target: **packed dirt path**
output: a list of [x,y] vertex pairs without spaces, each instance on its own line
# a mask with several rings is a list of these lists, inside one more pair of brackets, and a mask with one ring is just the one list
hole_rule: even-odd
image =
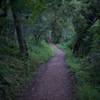
[[56,47],[55,45],[52,45],[53,50],[54,48],[55,53],[54,57],[50,60],[49,60],[47,64],[44,64],[40,66],[40,70],[39,70],[37,79],[36,79],[35,83],[31,88],[27,89],[26,93],[19,99],[22,100],[74,100],[73,97],[73,78],[70,72],[67,64],[66,63],[64,52]]

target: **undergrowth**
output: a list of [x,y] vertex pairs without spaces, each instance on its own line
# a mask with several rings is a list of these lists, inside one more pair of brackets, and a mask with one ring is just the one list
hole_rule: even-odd
[[[14,52],[19,50],[14,50],[18,48],[15,48],[13,49],[9,47],[9,48],[6,47],[6,49],[5,48],[0,48],[0,52],[1,54],[0,54],[0,100],[2,99],[2,100],[15,100],[15,98],[19,95],[20,95],[23,89],[26,82],[28,82],[29,80],[32,80],[34,78],[34,75],[35,73],[34,73],[36,70],[38,68],[39,64],[46,62],[52,56],[52,51],[50,47],[47,43],[44,42],[41,42],[39,45],[33,45],[33,44],[30,44],[30,47],[29,47],[29,57],[28,58],[22,58],[19,56],[19,52]],[[8,53],[7,52],[12,52],[10,54]],[[3,54],[3,51],[4,51],[5,54]],[[5,53],[5,51],[8,51]],[[2,50],[2,53],[1,53]],[[6,49],[8,49],[6,50]],[[4,50],[3,50],[4,49]],[[7,55],[8,54],[8,55]]]
[[76,98],[75,96],[76,100],[99,100],[100,91],[100,87],[98,86],[99,87],[93,86],[93,84],[91,82],[91,77],[88,69],[86,68],[89,68],[91,65],[87,63],[85,58],[81,59],[77,57],[74,56],[72,52],[72,50],[69,45],[69,43],[63,43],[58,46],[63,49],[64,49],[65,53],[66,53],[67,63],[69,64],[70,68],[70,70],[74,73],[75,77],[75,88],[76,92],[75,90]]

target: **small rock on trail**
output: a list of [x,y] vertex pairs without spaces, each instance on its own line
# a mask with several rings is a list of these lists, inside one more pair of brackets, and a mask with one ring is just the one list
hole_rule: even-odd
[[[67,64],[66,63],[64,52],[56,47],[55,45],[52,45],[52,49],[53,48],[55,52],[55,56],[49,61],[47,62],[49,63],[42,65],[40,68],[40,72],[39,70],[38,76],[34,85],[29,89],[28,88],[26,92],[21,98],[20,96],[19,100],[73,100],[73,79],[71,75]],[[43,71],[42,69],[44,68],[45,70]]]

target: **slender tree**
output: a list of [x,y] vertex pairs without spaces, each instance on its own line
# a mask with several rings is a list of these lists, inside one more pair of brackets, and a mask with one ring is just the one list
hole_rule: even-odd
[[[22,24],[20,18],[21,20],[21,17],[18,10],[17,10],[16,6],[12,6],[15,5],[13,4],[18,2],[13,2],[14,1],[10,0],[9,3],[12,10],[13,17],[16,31],[15,31],[17,35],[18,42],[21,54],[23,55],[21,56],[28,56],[28,51],[27,47],[26,42],[23,36],[21,24]],[[15,0],[15,1],[16,1],[17,0]]]

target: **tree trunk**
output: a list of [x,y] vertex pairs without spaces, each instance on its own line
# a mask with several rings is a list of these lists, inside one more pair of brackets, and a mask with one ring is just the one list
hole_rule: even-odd
[[82,39],[78,38],[74,46],[73,50],[73,54],[77,55],[76,52],[78,52],[79,48],[81,44],[81,40]]
[[25,39],[24,38],[22,32],[21,26],[21,22],[19,17],[20,17],[17,12],[16,13],[14,9],[16,8],[13,8],[11,0],[7,0],[7,3],[10,5],[13,19],[14,20],[16,35],[17,33],[17,38],[19,46],[20,51],[22,56],[25,57],[26,56],[27,58],[28,54],[28,50]]
[[19,18],[19,16],[13,12],[13,16],[16,29],[16,32],[19,45],[20,51],[23,57],[24,56],[28,56],[28,51],[27,47],[26,42],[22,34],[21,24]]

